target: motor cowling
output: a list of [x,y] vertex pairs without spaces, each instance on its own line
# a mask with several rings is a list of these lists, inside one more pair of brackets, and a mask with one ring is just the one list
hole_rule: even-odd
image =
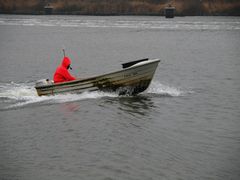
[[54,84],[53,83],[51,80],[47,79],[40,79],[42,80],[38,80],[36,83],[36,87],[41,86]]

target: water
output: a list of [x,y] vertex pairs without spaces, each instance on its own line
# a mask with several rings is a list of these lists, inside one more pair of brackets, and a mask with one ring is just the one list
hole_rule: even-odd
[[[240,124],[239,120],[240,114],[240,59],[240,19],[236,17],[178,17],[169,20],[162,17],[127,16],[105,17],[73,16],[30,16],[0,15],[0,123],[0,179],[14,180],[83,179],[128,179],[132,180],[145,179],[240,179],[240,173]],[[66,48],[66,52],[72,59],[72,74],[78,77],[87,77],[121,69],[120,63],[147,57],[162,59],[149,89],[137,96],[132,97],[100,92],[77,94],[69,94],[46,97],[38,97],[34,88],[35,80],[51,77],[62,56],[61,48]]]

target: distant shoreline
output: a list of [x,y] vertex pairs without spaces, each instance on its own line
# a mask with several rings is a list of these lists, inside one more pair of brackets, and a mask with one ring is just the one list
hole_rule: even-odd
[[[116,1],[108,0],[90,0],[92,1],[86,0],[51,0],[47,1],[37,0],[27,0],[29,1],[21,0],[7,0],[0,2],[0,14],[30,15],[42,15],[46,14],[61,15],[78,15],[101,16],[136,16],[165,16],[165,7],[170,5],[175,8],[174,16],[240,16],[240,0],[217,0],[219,1],[211,0],[176,0],[172,1],[164,0],[120,0]],[[50,10],[47,13],[46,9]],[[50,2],[47,5],[46,2]]]
[[[12,13],[6,12],[0,12],[0,15],[37,15],[41,16],[46,15],[50,16],[59,15],[68,15],[85,16],[157,16],[161,17],[162,16],[166,16],[163,13],[161,14],[150,13],[140,14],[129,13],[125,14],[118,14],[114,13],[110,14],[101,13],[91,14],[84,13],[72,12],[67,12],[59,13],[61,12],[55,13],[47,14],[43,12],[10,12]],[[224,14],[207,14],[199,15],[179,14],[175,14],[176,17],[193,16],[240,16],[239,14],[228,14],[222,13]]]

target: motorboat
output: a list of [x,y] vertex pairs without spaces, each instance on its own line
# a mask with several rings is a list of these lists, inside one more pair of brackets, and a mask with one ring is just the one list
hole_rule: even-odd
[[38,95],[41,96],[54,95],[66,93],[82,93],[88,91],[88,92],[95,91],[114,92],[120,95],[135,95],[142,92],[148,88],[150,84],[160,60],[158,59],[151,59],[145,58],[147,59],[142,59],[122,64],[123,69],[114,72],[108,73],[102,75],[70,81],[59,83],[55,83],[51,80],[47,79],[43,79],[36,82],[36,86],[35,87]]

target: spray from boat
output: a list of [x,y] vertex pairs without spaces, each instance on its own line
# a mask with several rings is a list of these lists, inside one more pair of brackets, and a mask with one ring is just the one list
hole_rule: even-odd
[[[9,109],[23,107],[31,105],[45,105],[61,103],[78,101],[82,101],[90,99],[113,98],[117,98],[122,97],[115,93],[111,93],[98,91],[90,92],[84,92],[80,94],[63,94],[51,96],[45,96],[39,97],[36,92],[33,82],[29,83],[16,83],[12,82],[10,83],[0,83],[0,101],[4,102],[5,106],[3,109]],[[190,91],[184,90],[176,87],[163,84],[157,81],[153,81],[147,91],[143,92],[140,96],[146,96],[150,94],[159,96],[170,97],[177,97],[186,95]]]
[[153,81],[147,91],[147,93],[152,94],[156,94],[161,96],[170,97],[176,97],[183,96],[189,93],[192,93],[192,91],[188,90],[184,90],[184,89],[179,87],[175,87],[170,85],[163,84],[157,81]]

